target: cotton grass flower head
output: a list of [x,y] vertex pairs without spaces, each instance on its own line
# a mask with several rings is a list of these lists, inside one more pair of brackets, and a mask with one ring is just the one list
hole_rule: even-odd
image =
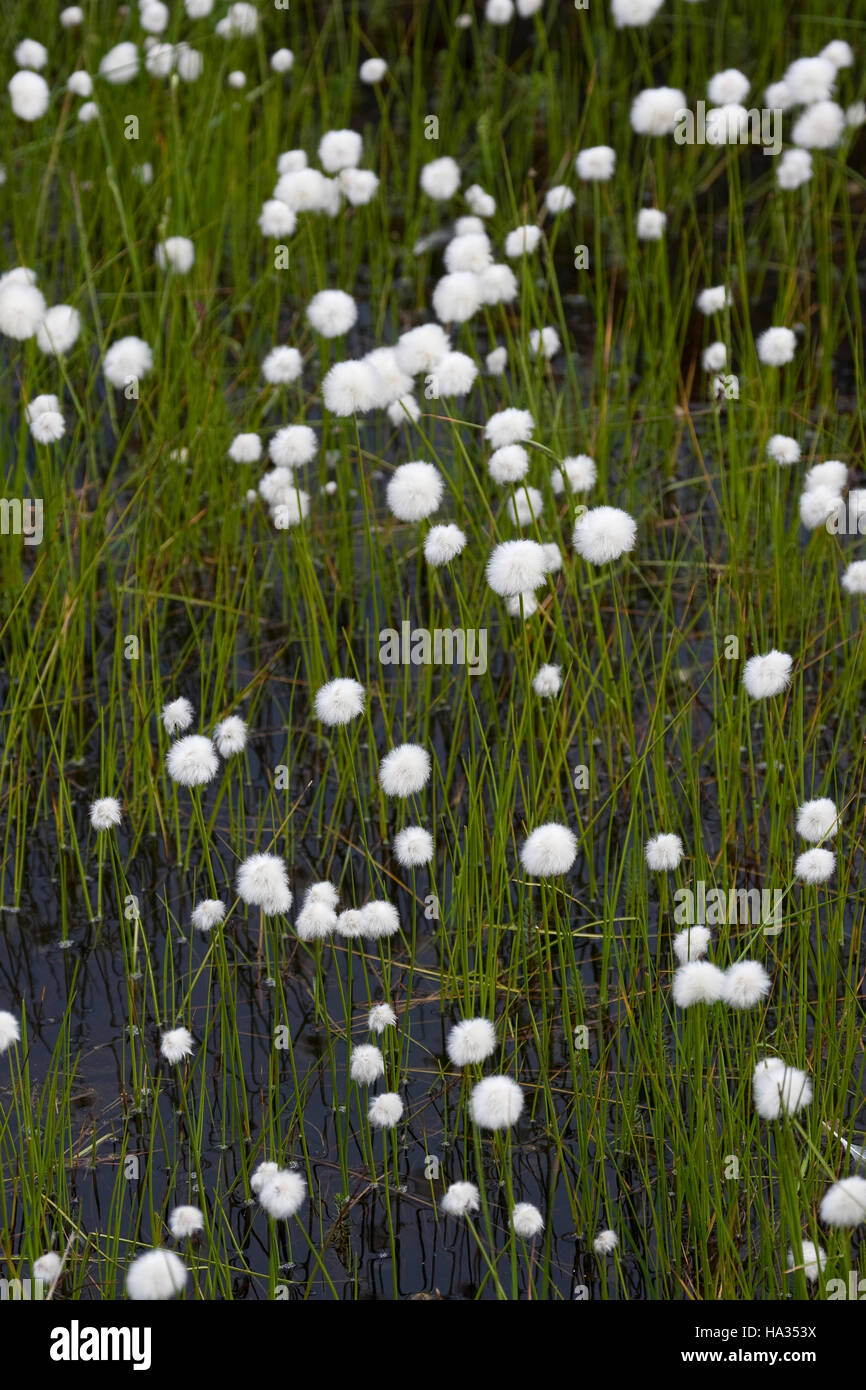
[[171,779],[181,785],[191,787],[204,785],[216,776],[219,765],[217,754],[212,741],[207,737],[200,735],[187,735],[171,745],[166,755],[166,768]]
[[771,986],[770,976],[759,962],[746,960],[731,964],[725,973],[725,986],[722,998],[729,1006],[742,1009],[754,1007],[769,994]]
[[84,16],[83,9],[79,6],[67,6],[61,12],[59,18],[61,26],[65,29],[77,27],[83,23]]
[[82,104],[79,109],[77,115],[78,121],[82,124],[88,124],[97,118],[99,110],[97,103],[89,101]]
[[294,64],[294,55],[291,49],[280,47],[271,55],[270,64],[272,71],[282,74],[291,71]]
[[540,490],[524,483],[512,495],[508,500],[506,510],[509,517],[514,524],[521,527],[531,525],[541,516],[543,509],[543,497]]
[[191,917],[192,924],[196,930],[206,934],[224,921],[226,914],[226,905],[218,899],[205,899],[196,905],[192,912]]
[[184,1292],[188,1277],[187,1269],[178,1255],[171,1251],[156,1247],[135,1258],[128,1269],[126,1277],[126,1292],[131,1301],[167,1301]]
[[509,596],[505,602],[506,610],[510,616],[526,621],[537,611],[538,603],[533,592],[529,591]]
[[573,542],[579,554],[590,563],[599,566],[611,562],[634,548],[637,531],[637,523],[625,510],[608,506],[601,506],[584,511],[574,526]]
[[445,248],[444,261],[446,270],[450,272],[469,271],[480,275],[492,262],[492,253],[489,239],[484,231],[456,235]]
[[493,481],[499,484],[508,484],[520,481],[527,475],[529,467],[529,457],[527,451],[519,444],[509,444],[495,450],[488,461],[488,470]]
[[27,340],[36,334],[45,317],[46,305],[44,297],[35,284],[9,273],[0,280],[0,333],[18,341]]
[[425,557],[432,566],[437,567],[450,563],[467,545],[467,537],[461,529],[452,523],[432,527],[425,536],[423,548]]
[[368,1016],[368,1028],[380,1036],[387,1028],[396,1026],[396,1013],[389,1003],[381,1003],[372,1007]]
[[83,98],[89,98],[93,90],[93,81],[89,73],[83,69],[79,69],[72,73],[67,82],[67,90]]
[[121,803],[116,799],[109,796],[95,800],[92,804],[89,812],[91,826],[98,831],[105,831],[121,825],[122,814]]
[[826,1265],[826,1254],[822,1247],[809,1240],[802,1239],[800,1255],[796,1255],[792,1249],[788,1249],[788,1264],[795,1268],[802,1268],[806,1280],[811,1283],[817,1282]]
[[557,216],[569,210],[575,204],[575,193],[566,185],[555,185],[548,190],[545,196],[545,206],[552,215]]
[[192,1054],[194,1046],[194,1041],[190,1032],[183,1026],[163,1033],[161,1040],[160,1048],[161,1056],[171,1065],[179,1064]]
[[452,1027],[446,1039],[446,1052],[454,1067],[463,1067],[480,1064],[492,1056],[496,1049],[496,1039],[494,1025],[485,1018],[478,1017],[462,1020]]
[[353,1047],[350,1056],[350,1076],[352,1081],[360,1085],[368,1085],[372,1084],[384,1075],[384,1058],[379,1048],[372,1044],[360,1044]]
[[776,1120],[783,1114],[793,1116],[808,1105],[812,1098],[812,1084],[806,1073],[796,1068],[788,1067],[780,1058],[766,1058],[758,1062],[753,1076],[753,1094],[755,1109],[760,1118],[769,1121]]
[[550,326],[546,326],[539,330],[534,329],[530,331],[529,340],[530,353],[534,357],[542,355],[548,360],[552,359],[561,348],[561,341],[557,330]]
[[841,580],[841,585],[850,595],[866,595],[866,561],[856,561],[849,565],[843,574]]
[[48,60],[48,51],[42,43],[29,38],[25,38],[19,42],[13,51],[13,57],[19,67],[39,71],[45,66]]
[[822,101],[808,107],[795,123],[791,136],[793,144],[802,148],[828,150],[838,144],[845,130],[845,113],[839,105],[832,101]]
[[104,374],[109,383],[117,389],[125,388],[133,380],[137,380],[149,374],[153,367],[153,356],[151,348],[145,341],[131,334],[116,341],[106,352],[103,361]]
[[511,21],[514,15],[514,5],[513,0],[486,0],[484,12],[485,19],[494,26],[503,26]]
[[682,965],[686,964],[690,961],[699,960],[705,956],[711,943],[711,931],[704,925],[697,924],[692,926],[684,928],[673,937],[672,948],[677,961]]
[[382,404],[380,379],[369,363],[363,360],[349,360],[336,363],[330,368],[322,383],[322,394],[326,408],[333,414],[342,418],[366,413]]
[[742,72],[734,68],[730,68],[716,73],[710,78],[707,88],[707,97],[710,102],[720,105],[734,103],[742,103],[750,90],[750,81]]
[[292,894],[288,885],[288,876],[285,863],[274,854],[256,853],[244,860],[238,868],[236,882],[238,895],[249,905],[258,906],[266,916],[286,915],[292,905]]
[[81,325],[80,315],[76,309],[69,305],[61,304],[50,307],[46,310],[37,328],[36,336],[38,348],[47,355],[63,356],[73,347],[80,333]]
[[439,324],[428,323],[406,331],[399,337],[395,350],[396,361],[399,369],[410,377],[434,370],[438,363],[450,350],[451,346],[449,336]]
[[724,285],[707,288],[700,292],[696,299],[696,306],[700,312],[707,316],[720,312],[731,303],[730,293]]
[[794,103],[808,106],[828,100],[835,89],[837,70],[835,65],[826,57],[825,56],[805,57],[793,61],[786,70],[783,80],[791,95]]
[[307,898],[297,916],[295,924],[296,934],[300,940],[305,942],[328,939],[337,930],[337,915],[332,906],[326,902]]
[[243,751],[246,745],[248,730],[246,722],[239,716],[233,715],[221,721],[215,726],[213,740],[219,755],[225,759],[238,754]]
[[791,191],[800,187],[811,179],[813,175],[813,168],[812,157],[808,150],[795,148],[783,151],[776,170],[778,186],[785,191]]
[[644,27],[648,25],[661,8],[663,0],[611,0],[611,12],[615,27]]
[[17,118],[30,124],[38,120],[47,112],[50,99],[50,90],[44,78],[37,73],[29,70],[20,70],[14,74],[7,84],[12,109]]
[[769,698],[782,693],[787,689],[791,682],[793,661],[792,656],[772,648],[768,653],[753,656],[746,662],[743,672],[743,684],[748,695],[753,699]]
[[708,345],[702,353],[702,367],[709,372],[719,372],[723,370],[726,364],[727,356],[727,348],[723,342],[715,342]]
[[169,1228],[175,1239],[189,1239],[200,1234],[204,1231],[204,1217],[202,1212],[198,1207],[191,1205],[181,1205],[172,1210],[168,1219]]
[[828,460],[821,463],[813,465],[804,476],[803,485],[806,491],[826,489],[838,495],[846,485],[848,478],[848,471],[846,465],[840,460]]
[[489,306],[509,303],[516,299],[519,287],[515,275],[510,266],[496,263],[490,266],[479,275],[479,286],[482,303]]
[[524,1240],[533,1239],[541,1233],[544,1228],[544,1220],[541,1212],[534,1205],[524,1202],[519,1202],[514,1205],[511,1216],[511,1225],[515,1235]]
[[358,934],[365,939],[373,941],[386,939],[395,935],[400,929],[399,913],[393,904],[383,899],[373,899],[362,907],[359,912]]
[[533,690],[541,698],[552,698],[559,694],[562,685],[561,674],[561,669],[558,665],[544,664],[539,669],[532,681]]
[[520,861],[526,873],[533,877],[549,877],[566,873],[573,866],[577,853],[577,838],[569,828],[556,822],[549,822],[534,829],[524,842],[520,850]]
[[814,843],[838,833],[840,823],[836,805],[831,798],[817,798],[803,803],[798,810],[796,825],[797,833],[807,840]]
[[290,237],[295,230],[297,222],[297,216],[294,210],[278,199],[268,199],[263,205],[258,220],[258,224],[263,237]]
[[322,723],[331,726],[348,724],[351,720],[361,715],[364,709],[365,693],[363,685],[350,678],[336,678],[319,688],[314,698],[315,713]]
[[454,159],[449,156],[443,156],[423,165],[420,176],[420,184],[422,191],[435,201],[444,201],[452,197],[459,187],[461,176],[459,167]]
[[433,464],[422,461],[414,461],[398,466],[389,481],[386,494],[389,508],[398,520],[409,522],[423,520],[439,508],[444,488],[444,482],[438,470]]
[[796,877],[807,884],[816,885],[827,881],[832,875],[835,870],[836,856],[830,849],[817,847],[800,854],[796,859],[794,869]]
[[236,463],[251,463],[256,462],[260,459],[262,452],[262,446],[258,435],[251,432],[243,432],[234,437],[228,450],[228,456]]
[[496,1075],[486,1077],[475,1085],[471,1094],[469,1104],[470,1115],[474,1123],[483,1129],[494,1131],[508,1128],[516,1124],[524,1108],[523,1094],[519,1085],[507,1076]]
[[302,466],[311,461],[318,450],[318,437],[313,429],[306,425],[293,425],[280,428],[269,443],[269,456],[277,467],[292,468]]
[[466,202],[472,213],[481,218],[490,218],[496,213],[496,200],[478,184],[472,184],[466,190],[465,196]]
[[432,860],[434,851],[433,839],[429,831],[419,826],[404,827],[394,839],[394,852],[399,864],[405,868],[414,868],[428,863]]
[[303,365],[301,355],[297,349],[286,346],[277,346],[271,350],[263,360],[262,365],[262,373],[265,379],[269,384],[276,385],[288,384],[297,379],[301,374]]
[[680,90],[663,86],[645,89],[638,94],[631,105],[630,120],[635,133],[658,137],[672,134],[681,115],[687,108],[686,94]]
[[25,408],[25,417],[28,423],[31,435],[37,443],[52,444],[61,438],[65,432],[65,422],[59,406],[58,398],[53,395],[40,395],[33,398]]
[[541,240],[541,229],[537,225],[527,224],[519,227],[508,233],[505,240],[505,254],[510,259],[514,259],[531,254],[538,248]]
[[327,131],[321,138],[318,149],[319,160],[324,170],[330,174],[338,173],[343,169],[355,167],[359,164],[363,149],[361,136],[357,132],[347,129]]
[[587,455],[581,454],[564,458],[558,466],[551,471],[551,486],[555,495],[559,496],[566,491],[566,485],[572,493],[588,492],[595,484],[597,476],[597,467],[595,461]]
[[171,269],[177,274],[187,274],[195,262],[195,250],[193,242],[189,238],[182,236],[171,236],[157,246],[156,255],[157,263],[162,270]]
[[6,1052],[12,1045],[20,1040],[20,1026],[17,1018],[8,1011],[0,1011],[0,1054]]
[[414,423],[420,418],[421,412],[420,407],[412,394],[408,394],[392,402],[387,408],[386,413],[392,425],[396,428],[403,427],[410,423]]
[[184,697],[179,697],[174,700],[166,703],[163,707],[160,717],[166,732],[170,735],[185,731],[192,723],[194,716],[194,710],[190,701]]
[[301,1174],[292,1169],[279,1170],[268,1176],[262,1184],[258,1193],[258,1201],[269,1217],[277,1221],[288,1220],[299,1211],[306,1197],[306,1184]]
[[55,1251],[50,1251],[38,1258],[33,1263],[32,1270],[34,1279],[39,1280],[46,1284],[51,1284],[60,1274],[62,1267],[62,1261],[60,1255]]
[[434,312],[441,323],[464,323],[476,313],[483,303],[481,278],[473,272],[462,271],[447,274],[440,279],[433,290],[432,305]]
[[380,1129],[394,1128],[403,1115],[403,1103],[401,1097],[395,1092],[386,1092],[377,1096],[371,1101],[368,1111],[368,1118],[371,1124]]
[[650,870],[660,872],[670,871],[678,867],[683,855],[683,846],[681,838],[675,834],[669,833],[662,833],[649,840],[645,847],[645,855],[647,864]]
[[844,509],[844,502],[839,491],[832,487],[820,485],[811,487],[807,486],[799,498],[798,509],[801,522],[807,529],[814,530],[824,525],[836,514],[841,514]]
[[607,1229],[599,1232],[593,1240],[593,1250],[599,1256],[612,1254],[618,1245],[618,1238],[613,1230]]
[[357,306],[354,299],[343,290],[323,290],[316,294],[307,307],[306,315],[311,327],[323,337],[331,338],[341,336],[350,330],[357,320]]
[[470,391],[478,372],[476,364],[468,355],[458,352],[450,352],[438,362],[435,372],[435,376],[439,397],[463,397]]
[[430,779],[432,765],[430,754],[421,746],[414,743],[405,743],[394,748],[382,759],[379,769],[379,783],[385,795],[403,798],[419,793]]
[[353,207],[364,206],[371,202],[379,187],[379,178],[373,171],[351,167],[341,170],[337,178],[339,189],[346,199]]
[[123,85],[134,80],[139,70],[139,53],[136,45],[128,41],[124,41],[111,48],[103,57],[99,65],[99,73],[110,85]]
[[490,588],[501,597],[507,598],[531,592],[544,584],[548,574],[547,559],[543,547],[533,540],[514,540],[503,542],[495,548],[488,561],[485,572]]
[[474,1214],[480,1209],[480,1192],[476,1185],[467,1181],[460,1181],[450,1184],[440,1203],[440,1208],[443,1213],[457,1219]]
[[672,984],[672,994],[675,1004],[680,1008],[685,1009],[697,1004],[713,1004],[723,999],[725,995],[725,977],[723,972],[711,963],[702,959],[690,960],[675,971]]
[[782,366],[792,361],[796,345],[796,339],[794,334],[790,329],[783,327],[771,327],[761,334],[756,343],[757,354],[760,361],[766,365],[775,366]]
[[866,1218],[866,1178],[855,1175],[841,1179],[826,1190],[820,1204],[819,1214],[822,1221],[830,1227],[853,1228],[861,1224]]
[[655,208],[641,208],[638,213],[636,227],[636,233],[638,240],[649,241],[661,240],[666,228],[667,218],[665,213]]
[[616,163],[616,153],[611,147],[602,145],[581,150],[575,158],[575,168],[579,178],[585,181],[596,182],[608,181],[613,177]]
[[531,414],[527,411],[509,407],[492,415],[487,421],[485,427],[485,438],[494,450],[510,445],[527,442],[531,440],[535,427],[535,423]]
[[489,352],[485,359],[485,365],[487,370],[490,375],[502,375],[507,365],[507,348],[500,345]]
[[801,453],[799,445],[795,439],[781,434],[774,434],[769,440],[767,446],[767,456],[780,466],[785,467],[791,466],[799,461]]
[[375,85],[382,81],[387,70],[387,62],[379,57],[373,57],[364,61],[359,68],[359,77],[361,81],[369,85]]

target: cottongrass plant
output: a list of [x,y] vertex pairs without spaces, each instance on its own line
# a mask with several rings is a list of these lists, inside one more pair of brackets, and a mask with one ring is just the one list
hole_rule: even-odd
[[[12,0],[2,174],[12,262],[0,271],[8,498],[44,500],[42,541],[3,544],[3,932],[8,1013],[0,1016],[5,1089],[0,1192],[9,1272],[40,1265],[68,1297],[275,1298],[278,1282],[303,1299],[431,1294],[410,1255],[419,1229],[454,1284],[480,1298],[571,1298],[576,1256],[594,1298],[820,1297],[861,1224],[862,1029],[858,867],[861,514],[858,156],[863,116],[857,33],[753,6],[739,51],[719,14],[629,0],[564,13],[536,0],[498,0],[455,19],[423,6],[401,45],[375,15],[324,13],[313,48],[304,15],[245,4],[130,7],[107,40],[84,7],[66,7],[58,25]],[[673,921],[676,893],[701,881],[782,893],[782,923]],[[485,663],[382,661],[378,635],[406,621],[424,631],[486,635]],[[115,1056],[123,1105],[96,1104],[83,1164],[77,1114],[106,1046]],[[780,108],[784,147],[772,161],[738,140],[748,103]],[[701,96],[711,106],[708,143],[676,141],[678,111]],[[118,1009],[79,1015],[97,969]],[[146,1159],[133,1217],[123,1163]],[[37,923],[28,907],[49,863],[54,879]],[[79,1240],[81,1182],[100,1217]],[[425,131],[426,107],[450,112],[435,147]],[[720,1153],[742,1161],[734,1205]],[[236,1216],[246,1201],[253,1238],[238,1243]],[[122,135],[129,110],[141,119],[136,150]],[[427,94],[412,79],[438,55]],[[258,954],[242,924],[258,908]],[[566,95],[588,92],[578,126]]]

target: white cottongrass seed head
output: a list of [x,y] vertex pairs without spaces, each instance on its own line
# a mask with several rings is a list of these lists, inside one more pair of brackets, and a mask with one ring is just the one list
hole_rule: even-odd
[[779,694],[786,690],[791,683],[793,660],[791,656],[773,648],[769,653],[755,655],[746,662],[743,672],[743,684],[748,695],[753,699],[769,698]]
[[337,677],[318,689],[314,698],[315,713],[321,722],[330,726],[344,725],[364,713],[365,691],[363,685],[353,679]]
[[256,853],[242,862],[237,871],[236,885],[239,896],[249,905],[258,906],[266,916],[285,915],[292,906],[292,894],[289,888],[287,870],[284,861],[272,854]]
[[166,766],[170,777],[178,784],[191,787],[204,785],[216,776],[219,765],[218,757],[212,740],[202,735],[188,735],[172,743],[166,755]]
[[577,837],[567,826],[554,822],[549,822],[534,829],[520,848],[520,861],[525,871],[532,877],[549,877],[566,873],[573,866],[577,853]]
[[446,1052],[453,1065],[459,1067],[481,1064],[496,1051],[496,1040],[494,1024],[485,1018],[477,1017],[461,1020],[450,1029],[446,1039]]
[[578,553],[590,563],[600,566],[613,561],[634,548],[637,531],[637,523],[625,510],[608,506],[600,506],[583,511],[574,527],[573,542]]
[[382,789],[387,796],[404,798],[419,793],[429,780],[432,768],[431,755],[421,746],[414,743],[405,743],[396,747],[386,754],[379,766],[379,782]]
[[133,1260],[126,1274],[126,1292],[131,1301],[168,1301],[184,1291],[188,1277],[188,1272],[180,1257],[172,1251],[157,1248],[144,1253]]
[[524,1108],[523,1094],[519,1085],[509,1077],[501,1075],[487,1076],[475,1085],[471,1093],[469,1105],[470,1115],[474,1123],[483,1129],[494,1131],[508,1128],[516,1124]]

